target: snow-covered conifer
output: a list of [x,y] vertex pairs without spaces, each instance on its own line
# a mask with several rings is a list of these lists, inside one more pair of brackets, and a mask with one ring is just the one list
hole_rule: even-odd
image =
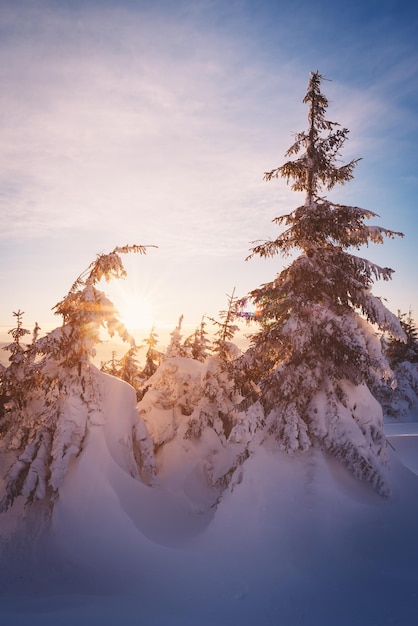
[[398,318],[406,336],[406,343],[398,339],[382,337],[385,353],[393,370],[394,376],[386,385],[376,387],[373,391],[382,406],[386,416],[396,418],[407,418],[409,413],[418,407],[418,330],[410,310],[408,314],[398,311]]
[[144,246],[133,245],[115,248],[111,253],[98,255],[96,259],[79,277],[72,286],[68,294],[54,307],[56,315],[61,315],[63,319],[63,324],[60,337],[54,339],[57,343],[55,353],[65,365],[71,366],[75,365],[79,367],[91,357],[95,355],[95,345],[100,341],[99,337],[100,329],[104,327],[112,338],[116,332],[124,340],[134,345],[134,341],[120,320],[118,312],[112,303],[103,292],[97,289],[96,285],[102,280],[108,281],[113,278],[124,278],[126,274],[120,255],[131,252],[145,254],[146,250]]
[[241,408],[243,399],[237,381],[241,375],[240,362],[241,352],[232,340],[239,327],[235,324],[237,309],[237,301],[234,292],[228,298],[228,308],[220,312],[221,321],[210,319],[217,327],[211,355],[204,360],[200,380],[200,397],[187,423],[187,428],[184,434],[185,438],[197,442],[210,433],[218,439],[218,457],[211,458],[207,465],[208,479],[221,493],[232,481],[233,485],[240,475],[240,466],[249,457],[248,446],[253,437],[254,428],[258,428],[258,422],[247,420],[245,412]]
[[406,336],[406,342],[395,338],[389,338],[385,347],[385,353],[392,367],[394,367],[400,363],[406,361],[413,363],[418,363],[418,328],[412,316],[412,311],[409,311],[408,314],[398,311],[398,318]]
[[17,326],[9,331],[12,336],[14,341],[3,348],[10,353],[9,362],[9,366],[3,370],[2,377],[2,397],[3,415],[4,419],[0,423],[0,432],[6,432],[9,424],[15,421],[18,414],[21,418],[26,410],[28,396],[38,384],[38,368],[34,363],[36,352],[35,347],[39,329],[37,322],[33,331],[33,333],[31,345],[22,343],[22,338],[31,332],[24,328],[22,318],[24,314],[20,309],[16,312],[13,312],[13,316],[17,318]]
[[114,351],[112,351],[111,357],[109,361],[101,362],[100,370],[113,376],[118,376],[119,361],[116,357],[117,353],[114,349]]
[[185,350],[187,356],[190,356],[199,361],[204,362],[210,353],[210,343],[206,329],[205,317],[203,317],[200,325],[196,328],[195,332],[184,341],[183,349]]
[[127,382],[136,390],[138,390],[140,383],[140,368],[139,363],[137,359],[139,348],[136,346],[132,346],[119,361],[119,366],[117,376],[126,382]]
[[144,382],[144,392],[138,405],[138,409],[147,426],[156,447],[163,445],[173,439],[177,434],[179,427],[190,417],[198,403],[201,396],[201,372],[203,365],[194,359],[178,356],[164,358],[156,369],[153,375]]
[[[133,342],[119,319],[118,312],[108,299],[96,286],[99,280],[126,276],[120,253],[136,252],[145,253],[145,246],[124,246],[106,255],[102,253],[76,281],[65,298],[55,306],[56,313],[63,316],[63,325],[38,339],[36,327],[33,344],[23,353],[20,342],[23,331],[20,323],[14,331],[15,346],[12,350],[13,367],[26,358],[31,366],[30,377],[25,370],[23,390],[4,417],[6,426],[0,446],[2,451],[15,452],[15,460],[10,467],[6,479],[5,494],[0,504],[0,509],[6,510],[18,496],[23,496],[26,502],[44,499],[54,500],[65,477],[70,460],[81,452],[84,440],[90,425],[103,424],[101,404],[101,375],[89,360],[95,353],[94,345],[99,341],[100,327],[105,327],[111,336],[116,332],[125,340]],[[140,433],[136,446],[145,447],[145,437]],[[36,376],[35,384],[31,384],[34,372]]]
[[143,345],[147,350],[145,358],[145,365],[140,374],[140,378],[142,379],[143,393],[146,387],[145,383],[156,371],[160,364],[162,359],[162,353],[157,350],[158,340],[158,335],[155,329],[155,326],[153,326],[148,337],[144,340]]
[[[196,479],[201,483],[203,491],[210,493],[207,504],[211,508],[219,499],[226,487],[239,479],[241,465],[248,456],[248,447],[251,437],[245,417],[237,408],[242,398],[236,391],[234,383],[219,356],[211,355],[203,362],[190,357],[176,356],[164,359],[151,377],[146,381],[147,387],[137,407],[154,444],[157,480],[160,475],[167,477],[168,468],[183,481],[192,485]],[[197,493],[191,499],[195,500]]]
[[225,362],[225,363],[238,356],[237,347],[231,342],[238,329],[236,322],[238,300],[235,296],[235,287],[231,295],[227,295],[228,301],[228,306],[226,310],[222,310],[219,314],[221,321],[210,318],[217,328],[217,329],[213,343],[213,352],[218,355],[221,360]]
[[[242,398],[236,388],[233,365],[240,353],[239,349],[232,341],[236,328],[234,324],[235,297],[231,296],[228,302],[228,310],[221,312],[222,322],[213,321],[218,327],[213,355],[206,354],[207,342],[203,323],[194,336],[195,341],[182,344],[180,332],[182,316],[173,334],[170,345],[164,358],[152,376],[144,384],[145,390],[137,410],[147,426],[156,450],[157,473],[172,462],[172,457],[176,458],[176,471],[203,473],[208,488],[213,494],[212,505],[239,471],[238,467],[248,455],[247,448],[250,438],[247,421],[239,408]],[[192,345],[199,350],[193,354],[191,349]],[[233,431],[232,444],[227,441]]]
[[116,351],[112,351],[112,355],[110,360],[106,362],[102,362],[100,369],[104,372],[121,379],[127,382],[137,390],[141,386],[142,382],[140,375],[140,366],[137,357],[139,348],[135,345],[130,347],[128,351],[119,359],[116,358]]
[[177,325],[171,334],[170,342],[165,353],[165,358],[171,358],[177,356],[185,356],[185,351],[182,345],[182,339],[181,328],[184,317],[182,314],[179,318]]
[[228,437],[237,419],[238,412],[237,408],[242,399],[235,387],[234,381],[219,356],[213,355],[205,359],[201,380],[201,396],[198,403],[190,417],[187,430],[184,436],[198,438],[206,427],[211,426],[224,442]]
[[308,131],[296,134],[296,140],[285,155],[298,157],[264,174],[267,181],[280,177],[293,181],[292,190],[305,192],[305,202],[289,214],[278,217],[273,222],[285,227],[274,240],[256,243],[250,256],[271,257],[279,253],[287,257],[297,248],[302,253],[271,281],[252,291],[248,296],[259,308],[260,331],[253,335],[249,354],[257,372],[268,430],[276,436],[282,448],[291,453],[317,445],[334,455],[358,477],[370,481],[380,493],[386,493],[386,488],[380,469],[385,447],[381,417],[367,420],[352,406],[351,397],[358,390],[389,376],[389,368],[373,326],[401,340],[405,337],[398,320],[370,290],[376,279],[389,280],[393,272],[349,252],[350,248],[358,249],[369,242],[382,243],[385,238],[403,235],[365,222],[377,215],[371,211],[354,206],[344,206],[319,194],[351,179],[358,159],[345,164],[338,163],[339,151],[348,136],[348,130],[326,119],[327,99],[320,90],[322,76],[317,72],[311,74],[304,102],[309,105]]
[[7,332],[13,336],[13,342],[5,346],[4,349],[10,352],[9,362],[10,364],[4,373],[2,382],[3,392],[10,402],[14,404],[17,408],[22,408],[25,400],[25,378],[27,378],[26,357],[27,345],[22,343],[22,338],[28,334],[31,334],[29,330],[23,327],[23,319],[24,312],[20,310],[13,312],[13,316],[16,317],[16,327]]

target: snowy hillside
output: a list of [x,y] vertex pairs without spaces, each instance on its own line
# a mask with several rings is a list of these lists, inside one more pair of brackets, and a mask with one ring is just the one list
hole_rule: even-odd
[[[277,449],[274,439],[254,437],[241,472],[241,479],[224,491],[218,506],[212,506],[215,495],[200,455],[194,454],[191,442],[174,436],[161,457],[152,486],[139,477],[132,458],[132,428],[140,424],[133,390],[126,384],[104,374],[99,374],[103,388],[101,412],[103,421],[89,424],[83,451],[71,463],[52,516],[52,532],[48,528],[48,513],[39,504],[24,517],[19,501],[1,519],[2,554],[0,608],[6,624],[103,624],[185,625],[278,624],[404,625],[413,626],[418,618],[417,589],[418,539],[415,527],[418,519],[418,477],[401,464],[391,448],[385,474],[393,494],[387,500],[376,494],[368,484],[357,481],[336,461],[317,449],[291,457]],[[215,457],[221,453],[222,446],[208,434],[203,445]]]

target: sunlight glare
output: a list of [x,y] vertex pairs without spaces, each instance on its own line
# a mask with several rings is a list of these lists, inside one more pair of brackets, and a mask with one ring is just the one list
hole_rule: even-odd
[[129,332],[133,332],[135,330],[150,330],[155,322],[155,315],[151,301],[146,297],[141,295],[125,293],[121,301],[116,304],[121,320]]

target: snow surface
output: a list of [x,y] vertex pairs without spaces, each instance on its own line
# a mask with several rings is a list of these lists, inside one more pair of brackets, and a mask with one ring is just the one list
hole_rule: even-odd
[[255,436],[249,459],[244,462],[242,481],[225,491],[217,507],[212,505],[214,495],[196,455],[181,464],[181,445],[168,444],[160,460],[160,469],[153,485],[145,485],[134,472],[128,443],[137,417],[132,387],[103,374],[104,388],[101,423],[90,424],[82,453],[71,461],[52,518],[52,533],[46,530],[47,511],[37,504],[25,518],[19,502],[0,518],[0,617],[7,626],[66,625],[217,626],[253,625],[308,626],[415,626],[418,622],[418,436],[395,433],[387,425],[390,444],[387,479],[393,493],[387,500],[379,496],[366,484],[355,480],[338,462],[316,449],[290,456],[278,450],[272,439],[260,444]]

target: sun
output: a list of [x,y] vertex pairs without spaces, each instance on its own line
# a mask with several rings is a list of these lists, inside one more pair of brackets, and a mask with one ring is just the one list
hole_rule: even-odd
[[127,329],[128,331],[132,332],[135,330],[150,330],[155,322],[155,311],[150,298],[143,295],[128,293],[126,291],[115,305],[119,313],[120,319]]

